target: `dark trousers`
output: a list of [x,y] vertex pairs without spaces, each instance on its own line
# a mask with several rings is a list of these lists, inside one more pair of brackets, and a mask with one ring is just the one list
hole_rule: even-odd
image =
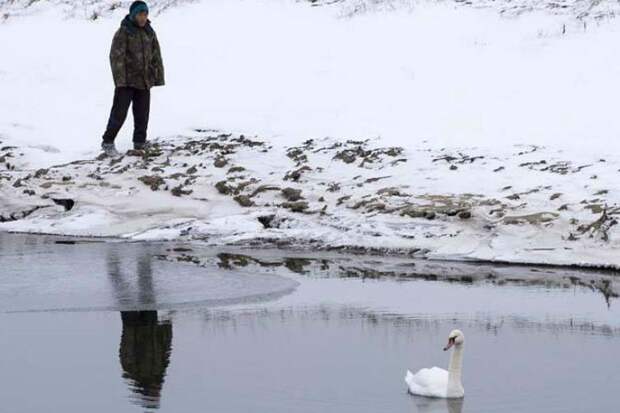
[[150,90],[146,90],[129,87],[117,87],[115,90],[112,107],[106,130],[103,136],[104,143],[113,143],[126,118],[130,104],[132,104],[132,108],[134,123],[133,142],[138,143],[144,143],[146,140],[150,106]]

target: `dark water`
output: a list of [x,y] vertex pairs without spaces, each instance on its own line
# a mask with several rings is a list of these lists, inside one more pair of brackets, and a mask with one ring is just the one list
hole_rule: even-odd
[[[0,289],[0,412],[136,412],[140,411],[191,412],[602,412],[618,411],[616,393],[620,386],[620,321],[617,301],[608,302],[597,292],[586,288],[557,289],[540,286],[503,287],[424,281],[395,282],[390,280],[322,279],[291,275],[293,279],[270,275],[249,274],[167,263],[151,258],[166,250],[166,245],[118,244],[57,245],[51,241],[4,237],[2,241]],[[464,377],[466,397],[461,403],[418,398],[407,395],[403,379],[405,369],[447,365],[448,355],[441,350],[450,329],[460,327],[466,334]],[[35,296],[28,298],[23,291],[28,283],[44,284],[32,287]],[[217,302],[217,295],[202,288],[224,293],[227,301]],[[191,289],[175,287],[185,277]],[[93,303],[89,304],[83,288],[93,295]]]

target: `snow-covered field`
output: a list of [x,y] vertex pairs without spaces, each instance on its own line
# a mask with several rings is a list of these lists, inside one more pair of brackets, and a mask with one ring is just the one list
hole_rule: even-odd
[[[613,186],[620,174],[617,104],[620,88],[620,46],[614,2],[559,2],[567,7],[541,7],[539,2],[473,2],[472,6],[450,2],[344,1],[318,7],[290,0],[205,0],[198,2],[160,2],[152,19],[162,47],[167,85],[153,90],[150,137],[159,144],[152,151],[111,160],[97,157],[113,91],[107,57],[111,36],[125,12],[124,6],[111,10],[113,2],[41,1],[26,9],[15,2],[5,5],[0,31],[0,217],[0,230],[125,237],[132,239],[187,238],[211,242],[410,252],[433,258],[608,266],[617,267],[619,194]],[[121,149],[129,149],[131,118],[117,140]],[[505,7],[529,4],[517,13],[507,13]]]

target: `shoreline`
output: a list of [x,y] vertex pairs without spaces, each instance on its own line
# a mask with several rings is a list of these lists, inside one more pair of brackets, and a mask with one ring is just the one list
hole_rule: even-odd
[[147,152],[130,151],[116,158],[97,157],[35,170],[29,169],[18,147],[4,146],[0,154],[6,161],[6,169],[0,172],[0,231],[117,238],[127,240],[197,240],[212,244],[344,251],[368,254],[413,256],[437,260],[618,270],[620,265],[614,252],[619,246],[620,195],[612,190],[618,172],[614,160],[567,160],[561,152],[541,147],[509,147],[502,154],[479,148],[434,148],[422,142],[414,147],[380,146],[380,139],[359,140],[324,138],[307,140],[297,146],[281,146],[264,139],[198,128],[192,135],[158,138]]
[[116,238],[74,237],[55,235],[0,233],[0,237],[17,237],[19,243],[34,238],[46,243],[78,246],[91,243],[110,244],[126,243],[151,245],[159,252],[151,257],[166,263],[262,274],[271,274],[286,277],[293,276],[294,281],[298,276],[314,278],[357,278],[366,280],[390,279],[395,281],[414,280],[446,282],[464,285],[524,286],[544,286],[548,288],[584,288],[601,294],[608,305],[620,296],[620,279],[616,270],[560,266],[547,266],[505,263],[440,260],[400,255],[376,255],[338,251],[271,248],[263,246],[250,249],[246,246],[234,245],[210,245],[193,240],[144,241],[126,240]]

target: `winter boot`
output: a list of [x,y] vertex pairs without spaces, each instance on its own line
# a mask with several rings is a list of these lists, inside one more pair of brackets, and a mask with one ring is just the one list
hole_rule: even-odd
[[149,143],[147,142],[134,142],[133,144],[134,150],[139,150],[144,151],[148,149],[149,145]]
[[120,155],[116,148],[114,143],[107,143],[103,142],[101,146],[103,151],[105,155],[111,157],[115,157]]

